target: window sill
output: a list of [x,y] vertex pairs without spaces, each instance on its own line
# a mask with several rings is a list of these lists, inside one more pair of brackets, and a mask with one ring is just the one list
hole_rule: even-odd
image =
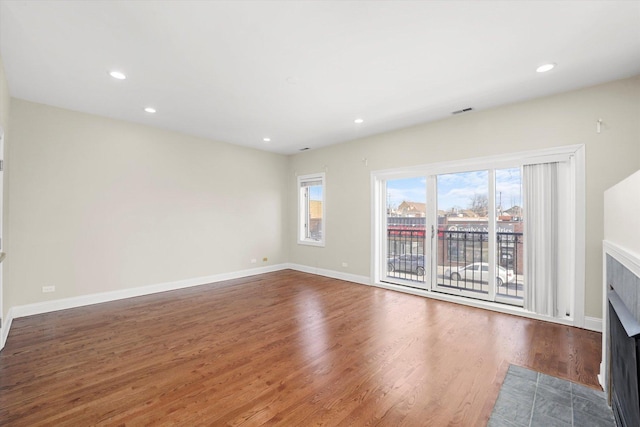
[[320,247],[324,247],[325,245],[324,241],[303,240],[302,240],[298,240],[298,244],[300,245],[313,246]]

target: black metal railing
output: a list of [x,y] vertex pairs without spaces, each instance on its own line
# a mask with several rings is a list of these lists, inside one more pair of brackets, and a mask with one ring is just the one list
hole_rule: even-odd
[[437,260],[438,272],[438,285],[484,293],[488,293],[488,286],[484,284],[488,279],[488,271],[483,271],[483,267],[488,267],[488,233],[475,231],[465,232],[440,230],[438,234]]
[[[488,293],[489,271],[489,256],[488,231],[467,231],[439,230],[437,236],[436,277],[440,286],[483,293]],[[431,258],[425,255],[425,238],[429,237],[424,227],[416,227],[411,224],[389,224],[387,230],[388,243],[387,254],[387,276],[424,283],[426,266]],[[521,301],[523,297],[523,232],[497,232],[496,237],[496,261],[495,274],[497,285],[496,291],[498,296],[513,298]]]
[[424,225],[421,229],[399,225],[395,227],[388,227],[387,276],[391,277],[420,282],[425,283],[425,271],[426,267],[424,250],[425,232]]
[[523,233],[519,232],[514,232],[510,233],[504,232],[500,232],[496,234],[497,244],[497,256],[496,260],[500,267],[513,272],[513,277],[508,281],[503,283],[503,286],[498,286],[497,294],[522,299],[524,295],[524,291],[523,287],[524,283],[523,268],[524,264],[523,251]]
[[[438,284],[448,287],[484,293],[488,293],[488,284],[490,276],[488,232],[478,231],[457,231],[441,230],[438,234],[438,248],[437,252]],[[498,264],[495,268],[495,274],[497,286],[496,292],[500,296],[512,297],[520,299],[523,297],[522,254],[523,234],[515,232],[498,232],[496,236],[496,260]]]

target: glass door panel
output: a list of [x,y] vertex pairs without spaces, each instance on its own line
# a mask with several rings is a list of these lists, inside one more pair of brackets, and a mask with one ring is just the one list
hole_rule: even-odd
[[426,288],[426,274],[430,260],[425,250],[426,224],[426,179],[422,177],[415,177],[411,178],[386,180],[386,266],[385,281],[421,288]]
[[487,170],[437,175],[436,179],[438,235],[436,241],[436,287],[438,291],[484,299],[490,299],[489,287],[490,283],[489,248],[489,173]]
[[522,180],[520,168],[510,168],[508,169],[496,169],[495,175],[496,231],[496,283],[496,299],[502,302],[523,306],[524,289],[523,260],[523,242]]

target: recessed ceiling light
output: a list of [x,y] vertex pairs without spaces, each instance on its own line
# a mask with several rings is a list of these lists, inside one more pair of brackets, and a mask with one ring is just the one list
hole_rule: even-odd
[[358,118],[354,120],[354,123],[359,124],[363,123],[365,121],[361,118]]
[[266,142],[270,142],[271,140],[271,138],[267,137],[263,138],[263,141]]
[[126,79],[126,75],[123,73],[119,71],[112,71],[108,74],[112,77],[119,80],[123,80]]
[[536,70],[536,72],[541,73],[543,73],[549,71],[555,67],[557,65],[554,63],[549,63],[539,66]]
[[150,113],[156,113],[156,109],[152,107],[146,107],[144,110],[145,112]]

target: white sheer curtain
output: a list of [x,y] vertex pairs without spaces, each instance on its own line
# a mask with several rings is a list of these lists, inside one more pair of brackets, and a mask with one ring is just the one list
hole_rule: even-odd
[[525,256],[525,285],[524,308],[539,314],[557,317],[557,305],[559,273],[558,269],[559,243],[559,232],[558,228],[559,212],[559,163],[548,163],[525,165],[523,169]]

